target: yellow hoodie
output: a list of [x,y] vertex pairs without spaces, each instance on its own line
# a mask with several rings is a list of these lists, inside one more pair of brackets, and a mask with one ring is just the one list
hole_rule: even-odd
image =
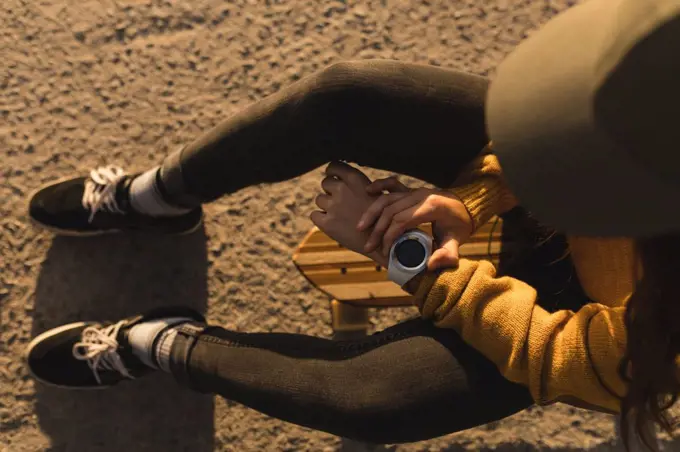
[[[508,380],[528,386],[536,403],[545,404],[560,401],[613,413],[619,413],[620,398],[627,388],[618,375],[618,366],[625,349],[626,334],[623,321],[626,302],[633,290],[635,257],[633,240],[625,238],[591,238],[570,236],[568,240],[572,258],[582,287],[592,301],[576,312],[566,310],[550,313],[537,305],[537,293],[532,287],[521,281],[510,277],[496,277],[494,266],[489,262],[462,259],[457,269],[424,276],[415,295],[419,309],[424,317],[432,319],[437,326],[457,330],[464,340],[494,362]],[[451,191],[462,199],[473,219],[475,227],[514,207],[518,203],[503,183],[499,161],[487,148]]]

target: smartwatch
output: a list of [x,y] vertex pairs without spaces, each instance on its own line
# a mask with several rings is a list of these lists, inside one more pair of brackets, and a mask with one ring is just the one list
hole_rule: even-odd
[[418,229],[406,231],[392,246],[389,253],[388,268],[388,279],[402,286],[403,286],[414,277],[426,269],[428,260],[432,254],[433,242],[432,237]]

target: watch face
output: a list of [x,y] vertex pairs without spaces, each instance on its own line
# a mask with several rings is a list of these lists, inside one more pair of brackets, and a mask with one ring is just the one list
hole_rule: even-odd
[[422,264],[426,255],[426,251],[423,245],[417,240],[413,239],[409,239],[403,241],[396,246],[394,252],[397,259],[402,266],[409,268],[416,268]]

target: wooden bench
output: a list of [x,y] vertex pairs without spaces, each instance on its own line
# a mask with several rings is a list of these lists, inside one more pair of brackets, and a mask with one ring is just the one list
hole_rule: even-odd
[[[317,228],[313,228],[301,242],[293,256],[293,261],[300,272],[316,287],[331,297],[332,328],[336,336],[354,336],[366,333],[370,326],[370,308],[402,307],[412,305],[412,297],[396,284],[387,279],[387,271],[368,258],[345,248]],[[494,218],[477,230],[467,243],[460,247],[460,256],[469,259],[486,259],[498,265],[501,249],[502,220]],[[431,235],[431,228],[428,223],[420,228]]]

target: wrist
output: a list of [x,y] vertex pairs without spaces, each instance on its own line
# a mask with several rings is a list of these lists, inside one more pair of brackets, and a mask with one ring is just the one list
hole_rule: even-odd
[[404,290],[410,294],[415,295],[418,290],[423,279],[427,271],[423,271],[415,276],[405,284],[402,288]]
[[466,219],[469,219],[472,233],[489,220],[495,215],[499,214],[511,209],[516,202],[513,202],[513,198],[499,177],[484,177],[468,185],[455,187],[450,190],[460,201],[465,210]]
[[372,260],[386,269],[388,268],[389,258],[389,257],[384,255],[381,251],[375,251],[371,253],[366,256],[372,259]]

